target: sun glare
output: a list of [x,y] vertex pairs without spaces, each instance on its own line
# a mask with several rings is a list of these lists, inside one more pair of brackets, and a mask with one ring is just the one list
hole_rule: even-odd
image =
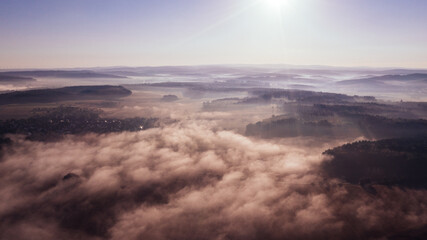
[[285,5],[286,5],[287,1],[288,0],[263,0],[265,3],[271,7],[281,7]]

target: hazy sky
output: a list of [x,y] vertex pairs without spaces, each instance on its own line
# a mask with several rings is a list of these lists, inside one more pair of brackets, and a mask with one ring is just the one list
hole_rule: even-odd
[[117,66],[218,64],[266,64],[275,63],[351,66],[427,67],[427,0],[283,0],[282,5],[274,0],[120,0],[75,0],[69,1],[47,0],[0,0],[0,68]]

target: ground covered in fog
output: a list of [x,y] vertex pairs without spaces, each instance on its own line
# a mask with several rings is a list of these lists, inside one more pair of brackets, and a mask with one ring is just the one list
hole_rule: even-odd
[[[1,105],[0,134],[0,239],[290,239],[424,239],[427,235],[427,190],[426,161],[427,110],[421,96],[425,89],[424,73],[356,70],[295,69],[288,72],[255,68],[157,68],[105,69],[101,71],[41,71],[9,72],[0,74],[4,87],[16,86],[28,89],[47,85],[58,88],[0,94]],[[374,94],[344,94],[352,88],[363,88],[368,80],[394,91],[385,95],[379,90]],[[406,97],[412,101],[400,101],[405,93],[393,88],[399,81],[413,81],[417,84]],[[72,81],[83,83],[84,87],[62,88]],[[123,83],[122,87],[105,85],[105,83]],[[60,86],[48,85],[57,77]],[[323,91],[336,84],[334,93]]]
[[30,235],[34,239],[74,238],[81,237],[90,238],[105,237],[115,239],[278,239],[285,237],[297,238],[359,239],[369,237],[391,236],[406,230],[419,228],[427,224],[427,206],[425,202],[427,195],[426,190],[407,190],[377,186],[378,195],[373,196],[357,186],[341,184],[334,180],[323,178],[319,173],[318,165],[326,159],[320,152],[329,146],[320,144],[313,146],[312,141],[301,139],[276,143],[250,139],[229,131],[213,131],[201,123],[194,122],[134,133],[109,134],[100,136],[90,134],[80,138],[72,137],[53,143],[36,143],[14,138],[15,144],[5,151],[1,165],[1,197],[0,214],[4,220],[1,225],[2,238],[27,239]]

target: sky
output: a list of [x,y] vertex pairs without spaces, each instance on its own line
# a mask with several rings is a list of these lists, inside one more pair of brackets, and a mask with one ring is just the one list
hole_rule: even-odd
[[68,1],[46,0],[0,0],[0,69],[17,68],[48,68],[118,66],[197,65],[220,64],[279,64],[421,68],[427,68],[427,1],[423,0],[218,0],[120,0],[78,0]]

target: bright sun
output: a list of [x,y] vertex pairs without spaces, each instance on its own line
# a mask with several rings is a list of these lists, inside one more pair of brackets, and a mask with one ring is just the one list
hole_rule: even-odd
[[264,2],[268,5],[272,7],[280,7],[284,6],[287,2],[289,0],[264,0]]

